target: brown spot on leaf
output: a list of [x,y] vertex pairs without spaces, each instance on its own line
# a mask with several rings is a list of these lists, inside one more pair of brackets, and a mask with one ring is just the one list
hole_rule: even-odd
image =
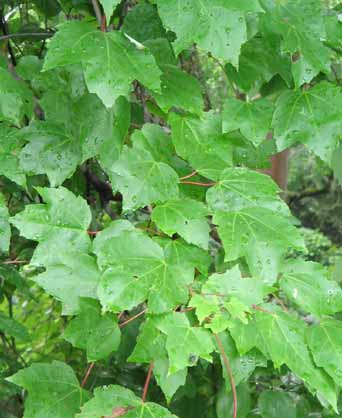
[[131,408],[124,407],[120,407],[118,408],[114,408],[112,412],[112,415],[108,416],[101,417],[104,418],[117,418],[125,415]]

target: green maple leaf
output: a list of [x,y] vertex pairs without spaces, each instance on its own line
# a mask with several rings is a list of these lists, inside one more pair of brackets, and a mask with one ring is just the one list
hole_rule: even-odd
[[330,377],[321,369],[317,367],[313,361],[310,353],[305,341],[305,326],[303,322],[288,314],[270,305],[265,305],[267,312],[261,311],[257,311],[255,315],[256,319],[256,325],[258,333],[256,346],[265,356],[270,358],[276,367],[286,364],[299,378],[301,378],[310,391],[325,399],[336,411],[336,389]]
[[327,272],[322,265],[317,263],[300,261],[294,261],[287,264],[280,281],[280,286],[286,295],[293,303],[306,312],[309,312],[319,317],[326,315],[330,315],[342,311],[342,291],[339,285],[334,281],[327,279]]
[[204,275],[207,275],[210,266],[212,262],[212,259],[208,252],[200,248],[190,245],[179,239],[175,240],[166,239],[160,240],[154,239],[163,247],[166,256],[173,264],[178,265],[180,269],[185,269],[185,265],[187,268],[196,269]]
[[[106,119],[104,127],[110,127],[111,133],[105,136],[105,141],[97,134],[97,130],[94,131],[94,143],[96,151],[98,155],[98,160],[100,164],[105,170],[110,171],[110,167],[112,166],[113,162],[117,160],[122,149],[123,144],[128,132],[131,121],[131,106],[127,99],[122,96],[117,99],[112,111],[109,111],[109,117]],[[110,117],[113,112],[114,116],[114,123]],[[96,121],[95,126],[99,123]],[[100,139],[100,142],[97,140]]]
[[[254,371],[256,367],[267,367],[267,361],[261,353],[256,350],[253,350],[246,354],[242,356],[237,352],[234,342],[232,338],[227,331],[219,335],[221,341],[225,352],[228,357],[235,383],[236,387],[243,382],[247,381],[250,376]],[[222,373],[224,378],[226,382],[226,388],[229,393],[231,390],[231,386],[230,379],[227,373],[223,358],[221,357]],[[218,348],[216,348],[216,352],[220,352]]]
[[227,167],[232,165],[232,145],[222,133],[221,117],[211,112],[205,112],[201,118],[197,118],[189,116],[182,116],[174,114],[170,115],[169,120],[172,130],[172,140],[178,155],[189,162],[194,169],[200,174],[217,181],[221,172]]
[[[265,207],[266,211],[261,217],[266,216],[266,212],[271,212],[276,222],[281,221],[285,229],[286,221],[282,219],[275,213],[290,217],[288,206],[278,197],[279,189],[275,182],[269,176],[243,168],[227,168],[222,172],[218,182],[207,191],[206,198],[209,207],[214,213],[214,221],[218,220],[219,232],[227,252],[225,257],[230,257],[228,251],[233,253],[232,257],[246,256],[251,274],[271,284],[276,280],[281,264],[283,249],[281,245],[273,245],[272,235],[268,235],[267,228],[272,228],[272,224],[264,228],[259,228],[255,222],[246,213],[253,215],[253,207],[258,213]],[[241,233],[239,240],[236,234]],[[264,222],[257,215],[259,221]],[[256,227],[255,231],[252,225]],[[292,229],[291,225],[287,226]]]
[[277,101],[273,121],[274,132],[279,150],[287,148],[298,142],[304,144],[317,155],[329,164],[331,161],[333,152],[337,147],[342,129],[342,124],[338,110],[342,102],[342,94],[339,87],[333,85],[327,82],[322,82],[311,88],[302,90],[284,92]]
[[114,222],[110,229],[111,235],[102,236],[102,232],[95,238],[94,251],[97,255],[100,267],[104,272],[100,281],[98,292],[102,305],[115,311],[130,309],[148,299],[149,310],[153,312],[163,312],[171,309],[178,305],[187,301],[188,295],[188,285],[192,282],[194,275],[194,267],[186,263],[180,262],[176,263],[172,256],[164,252],[163,248],[141,231],[133,229],[128,222]]
[[267,32],[264,36],[254,37],[244,44],[241,49],[238,70],[231,64],[226,65],[225,69],[230,80],[238,86],[244,91],[248,92],[257,82],[267,83],[278,73],[290,88],[292,80],[291,67],[291,62],[290,58],[281,52],[280,43],[280,36],[275,35]]
[[14,182],[24,187],[26,186],[26,179],[25,174],[23,170],[20,166],[18,156],[21,149],[23,143],[23,139],[19,133],[20,131],[4,123],[0,124],[0,134],[1,138],[0,147],[0,174],[5,176]]
[[162,202],[174,197],[178,197],[178,176],[176,172],[170,165],[172,163],[173,147],[169,137],[162,128],[151,124],[145,124],[141,130],[135,130],[131,138],[133,147],[124,147],[119,159],[110,165],[109,174],[114,189],[118,189],[123,195],[124,205],[124,210],[133,210],[154,202]]
[[96,293],[96,289],[100,278],[100,274],[97,267],[95,259],[87,254],[76,252],[67,252],[61,252],[55,257],[53,261],[49,261],[46,271],[31,279],[41,286],[46,292],[62,302],[62,310],[63,314],[68,315],[76,313],[80,308],[80,298],[97,298]]
[[169,371],[170,365],[169,361],[166,357],[165,359],[160,359],[154,362],[154,367],[153,372],[157,382],[164,394],[168,402],[169,402],[178,389],[186,383],[187,369],[180,370],[173,374],[169,375]]
[[237,211],[244,208],[261,207],[268,208],[285,215],[289,215],[289,210],[286,204],[282,201],[278,195],[280,190],[276,183],[267,175],[243,168],[228,168],[223,171],[217,183],[207,191],[206,197],[209,207],[213,211]]
[[108,25],[110,21],[110,19],[116,7],[120,4],[121,0],[101,0],[100,2],[103,7],[105,14]]
[[[233,297],[238,299],[245,305],[247,310],[253,305],[257,305],[261,303],[266,295],[272,291],[270,287],[258,279],[242,277],[241,273],[237,265],[231,269],[222,274],[216,273],[210,276],[203,286],[202,291],[203,294],[211,294],[214,299],[220,304],[220,298],[224,300]],[[218,293],[218,297],[214,295]]]
[[88,393],[81,388],[77,379],[72,369],[63,362],[55,361],[50,364],[36,363],[25,369],[24,369],[7,379],[11,382],[26,389],[29,394],[25,402],[25,418],[74,418],[75,414],[79,411],[81,406],[89,397]]
[[158,329],[159,317],[150,314],[142,326],[139,333],[136,344],[133,351],[128,360],[137,363],[154,363],[154,367],[153,372],[158,384],[162,390],[167,400],[169,401],[180,386],[184,385],[187,374],[187,368],[180,370],[173,374],[169,375],[169,362],[166,347],[167,336]]
[[268,134],[271,130],[271,126],[274,106],[272,102],[266,99],[261,99],[249,102],[236,99],[237,98],[228,98],[225,102],[222,116],[223,120],[223,132],[229,132],[238,130],[249,140],[256,146],[260,145],[267,137]]
[[63,126],[41,121],[35,121],[29,127],[22,129],[21,134],[25,140],[30,142],[22,149],[20,156],[20,166],[27,174],[47,174],[52,188],[61,184],[74,173],[78,165],[81,161],[81,154],[82,152],[81,143],[73,138],[70,134],[63,129]]
[[94,397],[83,406],[81,413],[77,414],[75,418],[88,418],[117,417],[124,415],[127,418],[177,418],[166,409],[159,405],[151,402],[144,402],[139,398],[129,389],[115,385],[96,388],[94,392]]
[[166,28],[171,30],[176,33],[177,37],[174,43],[174,47],[177,54],[195,42],[200,48],[212,53],[215,57],[231,63],[237,66],[241,45],[247,41],[247,30],[244,12],[258,12],[262,11],[258,1],[243,2],[233,1],[228,3],[221,0],[215,0],[200,2],[193,0],[155,0],[161,18]]
[[132,210],[154,203],[165,201],[178,196],[178,175],[170,166],[162,162],[156,161],[148,151],[141,149],[124,147],[120,157],[113,165],[109,174],[114,189],[118,190],[123,194],[124,210]]
[[161,68],[163,72],[161,78],[161,89],[162,93],[152,93],[152,94],[160,108],[165,112],[169,111],[173,107],[183,109],[195,114],[201,114],[203,110],[203,99],[201,90],[201,86],[198,80],[189,74],[181,70],[177,67],[173,65],[162,65]]
[[49,188],[37,188],[37,190],[47,204],[33,204],[27,205],[23,211],[10,218],[10,222],[16,227],[25,238],[40,242],[30,263],[36,265],[43,265],[54,260],[59,261],[58,254],[67,252],[86,251],[90,248],[90,241],[87,230],[91,220],[91,212],[85,200],[81,196],[76,197],[73,193],[62,187],[57,189]]
[[303,239],[296,228],[286,219],[273,211],[269,209],[258,207],[253,208],[247,208],[236,211],[228,212],[215,212],[213,220],[214,224],[218,225],[218,231],[223,243],[226,261],[232,261],[242,256],[249,256],[249,252],[253,251],[253,247],[250,242],[258,243],[259,241],[267,244],[283,252],[288,248],[292,248],[301,249],[305,248]]
[[9,249],[11,233],[9,221],[9,215],[7,206],[6,201],[4,196],[1,192],[0,195],[0,252],[8,252]]
[[148,123],[143,126],[141,130],[135,130],[131,137],[132,144],[134,149],[148,151],[153,157],[157,161],[163,162],[170,165],[172,164],[175,151],[170,137],[161,126],[154,124]]
[[137,363],[150,363],[153,361],[167,359],[166,342],[167,337],[157,328],[158,320],[158,316],[148,315],[146,321],[141,325],[137,339],[137,341],[133,351],[128,360],[129,361]]
[[161,40],[166,41],[166,32],[163,26],[156,7],[148,3],[138,3],[128,12],[123,23],[122,31],[139,42],[147,44],[146,41],[153,40]]
[[0,121],[6,121],[19,127],[25,115],[30,119],[33,114],[33,96],[31,91],[24,82],[16,80],[8,70],[0,67]]
[[[74,161],[74,171],[78,163],[98,155],[102,165],[106,167],[109,161],[113,162],[117,159],[127,132],[130,121],[130,107],[125,97],[119,97],[112,109],[107,109],[95,94],[85,94],[75,101],[69,94],[48,90],[40,102],[48,125],[41,123],[28,130],[29,139],[37,140],[34,135],[43,137],[46,129],[46,136],[50,136],[49,141],[50,148],[54,146],[56,150],[52,149],[58,155],[58,147],[61,142],[65,155],[65,161]],[[71,160],[67,150],[72,151],[72,146],[78,151]],[[56,172],[63,171],[64,160],[59,162]],[[62,136],[69,136],[68,140]],[[59,136],[55,134],[60,132]]]
[[329,59],[329,49],[323,45],[321,41],[326,35],[325,27],[322,10],[322,3],[318,0],[307,0],[305,3],[294,0],[289,0],[279,3],[270,3],[265,7],[268,12],[264,17],[263,24],[267,32],[271,31],[282,36],[282,46],[284,50],[292,54],[292,72],[296,87],[300,86],[304,83],[309,83],[320,71],[328,73],[330,68]]
[[313,356],[315,362],[318,366],[323,368],[332,378],[339,387],[342,385],[342,371],[341,367],[342,351],[342,328],[341,321],[326,318],[318,324],[311,326],[307,329],[306,335],[307,341]]
[[339,15],[338,10],[333,10],[328,15],[324,15],[324,19],[326,32],[326,39],[325,43],[328,47],[333,48],[336,50],[340,50],[341,46],[341,40],[342,28],[340,24],[340,19]]
[[8,317],[2,313],[0,311],[0,331],[7,335],[8,335],[23,342],[29,342],[30,340],[30,336],[28,331],[27,328],[17,321],[12,318]]
[[190,199],[179,199],[177,200],[170,200],[160,205],[156,206],[152,213],[151,218],[161,230],[171,236],[176,233],[183,237],[188,242],[197,245],[202,248],[208,249],[209,233],[209,225],[206,217],[209,213],[205,205],[200,202]]
[[[212,328],[215,333],[223,331],[229,327],[231,318],[239,318],[242,322],[246,323],[246,313],[251,311],[251,306],[259,304],[263,302],[264,298],[273,289],[258,279],[248,278],[242,278],[239,268],[237,266],[222,274],[212,274],[204,284],[201,290],[201,295],[196,295],[191,299],[190,306],[196,307],[196,313],[200,322],[210,317],[209,323],[204,326]],[[223,314],[224,311],[230,314]]]
[[109,313],[101,315],[101,309],[97,301],[90,299],[80,299],[79,305],[80,307],[77,316],[68,325],[64,333],[64,338],[71,343],[75,347],[83,349],[87,351],[87,357],[89,362],[104,359],[112,353],[116,351],[120,343],[120,332],[116,317]]
[[97,94],[107,107],[112,107],[119,96],[127,96],[130,91],[132,81],[137,80],[153,91],[160,91],[160,76],[161,72],[157,66],[153,57],[145,47],[138,48],[134,43],[129,41],[123,34],[117,31],[113,32],[100,32],[90,23],[78,21],[69,21],[59,26],[59,30],[52,40],[45,60],[43,70],[48,70],[53,68],[70,64],[82,63],[85,79],[89,92]]
[[258,401],[258,407],[260,411],[263,418],[296,418],[297,415],[296,410],[296,406],[293,400],[289,394],[284,392],[277,392],[265,391],[260,394]]
[[229,333],[233,338],[237,349],[240,355],[244,355],[249,352],[256,347],[257,343],[257,338],[258,332],[255,324],[255,320],[252,316],[248,322],[244,324],[238,319],[230,321],[229,326]]
[[22,56],[17,64],[16,69],[16,73],[24,80],[31,80],[41,71],[42,65],[42,60],[38,57],[34,55],[24,55],[26,56]]
[[182,313],[174,313],[165,315],[157,320],[156,327],[162,332],[167,335],[166,345],[166,349],[168,353],[169,363],[169,374],[171,375],[190,366],[194,366],[197,362],[198,358],[202,358],[210,362],[212,361],[210,355],[214,349],[214,345],[210,334],[208,331],[198,327],[191,327],[188,318]]
[[271,285],[276,281],[283,264],[283,259],[285,255],[283,249],[279,246],[274,246],[268,242],[264,242],[252,239],[247,246],[246,253],[246,258],[250,272],[252,276],[261,280],[270,285]]

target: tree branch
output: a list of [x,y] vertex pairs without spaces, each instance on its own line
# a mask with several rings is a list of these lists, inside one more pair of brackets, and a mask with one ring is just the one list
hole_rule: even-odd
[[81,384],[81,388],[83,388],[85,385],[88,379],[95,364],[95,362],[91,362],[93,363],[90,363],[86,371],[86,373],[83,379]]
[[[0,20],[1,28],[4,34],[4,36],[9,36],[8,26],[3,13],[3,10],[1,10],[0,13]],[[15,55],[13,51],[12,47],[8,39],[7,44],[8,52],[9,52],[11,59],[13,67],[17,66],[16,65],[16,60]]]
[[101,10],[99,4],[97,0],[92,0],[92,3],[93,7],[98,23],[101,28],[102,26],[102,15]]
[[144,403],[146,400],[148,390],[150,382],[151,379],[154,366],[154,364],[152,361],[149,367],[146,379],[144,386],[142,397],[142,402]]
[[31,37],[39,37],[42,39],[44,39],[52,37],[54,34],[54,32],[37,32],[35,33],[16,33],[8,34],[1,36],[0,37],[0,41],[7,40],[14,38]]
[[218,334],[214,334],[216,341],[223,359],[226,370],[229,377],[230,382],[232,391],[233,399],[233,418],[237,418],[237,396],[235,383],[234,379],[228,358],[224,350],[224,348],[221,340]]
[[185,176],[181,177],[180,178],[181,181],[184,180],[188,179],[196,175],[197,173],[198,172],[194,171],[193,172]]
[[180,181],[180,184],[184,184],[193,185],[197,186],[208,187],[216,185],[216,183],[214,182],[209,183],[205,183],[189,181]]
[[147,311],[147,309],[143,309],[142,311],[130,318],[120,324],[119,325],[120,329],[121,328],[125,326],[129,323],[141,316]]

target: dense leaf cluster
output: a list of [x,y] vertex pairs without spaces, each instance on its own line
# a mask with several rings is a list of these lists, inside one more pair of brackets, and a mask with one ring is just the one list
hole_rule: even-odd
[[[62,338],[85,352],[89,363],[108,360],[125,342],[123,331],[127,322],[139,317],[141,322],[135,345],[127,350],[127,363],[151,365],[142,398],[122,385],[97,386],[94,392],[83,389],[71,367],[63,362],[34,363],[7,379],[28,391],[24,418],[174,417],[179,409],[168,406],[177,391],[191,386],[191,368],[206,368],[220,356],[224,382],[218,389],[216,412],[208,412],[208,417],[235,415],[237,393],[238,417],[246,417],[256,404],[262,417],[305,417],[305,397],[315,396],[326,410],[338,412],[338,396],[342,383],[342,324],[337,315],[342,309],[342,290],[321,264],[300,259],[292,260],[288,253],[293,250],[305,253],[305,245],[279,189],[270,177],[262,173],[271,155],[301,142],[334,169],[341,163],[342,94],[337,73],[342,45],[342,26],[338,8],[325,8],[320,0],[159,0],[134,2],[111,0],[93,1],[98,21],[93,17],[90,3],[63,1],[44,14],[59,23],[52,38],[44,42],[48,48],[44,58],[34,54],[22,56],[14,68],[8,48],[0,68],[0,176],[0,252],[15,259],[18,233],[26,246],[34,249],[29,265],[30,279],[61,303],[67,324]],[[223,70],[231,86],[221,113],[210,108],[198,67],[193,63],[198,50],[210,55]],[[270,366],[288,373],[301,384],[303,397],[294,397],[283,391],[264,390],[253,405],[246,383],[257,373]],[[14,338],[29,338],[23,326],[1,313],[0,331]],[[167,402],[146,402],[146,397],[151,371]],[[10,280],[15,270],[4,266],[3,279]],[[48,4],[37,2],[35,13]],[[81,14],[76,17],[69,12],[73,8]],[[32,40],[22,40],[23,49]],[[20,196],[18,206],[10,202]]]

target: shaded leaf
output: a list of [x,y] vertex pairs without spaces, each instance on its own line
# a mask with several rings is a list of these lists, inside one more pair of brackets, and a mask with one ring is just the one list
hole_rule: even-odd
[[12,318],[8,317],[2,313],[0,311],[0,331],[7,335],[19,340],[20,341],[26,342],[30,341],[30,337],[27,328],[26,328],[20,323]]
[[10,243],[11,233],[9,221],[9,215],[5,197],[1,192],[0,195],[0,252],[8,252]]
[[169,359],[160,359],[154,362],[154,367],[153,372],[155,377],[158,384],[162,390],[168,402],[172,399],[173,396],[179,388],[185,384],[187,375],[187,369],[180,370],[175,373],[170,375],[168,374],[169,368]]
[[64,338],[71,343],[75,347],[83,349],[87,351],[88,362],[103,359],[118,349],[120,342],[120,333],[116,317],[109,313],[101,315],[101,309],[97,301],[90,299],[81,299],[79,302],[79,311],[76,317],[68,325],[64,333]]
[[221,121],[221,117],[211,112],[203,113],[202,119],[172,114],[168,119],[172,129],[172,140],[178,155],[189,162],[194,169],[199,173],[204,176],[214,180],[218,179],[221,172],[226,168],[232,165],[232,145],[226,137],[222,134]]
[[293,401],[289,394],[282,392],[277,392],[265,391],[260,394],[258,401],[258,406],[261,413],[262,418],[296,418],[296,409]]
[[20,167],[28,174],[46,174],[52,187],[60,185],[75,172],[77,166],[81,161],[81,143],[68,134],[63,128],[63,126],[57,125],[47,122],[35,121],[29,127],[22,129],[21,134],[25,140],[30,142],[22,149],[20,156]]
[[198,80],[189,74],[172,65],[165,65],[165,64],[160,67],[163,72],[161,78],[161,89],[162,93],[152,93],[159,107],[165,112],[169,111],[173,107],[189,111],[189,112],[201,115],[203,108],[203,101],[200,84]]
[[113,165],[109,174],[112,182],[113,188],[119,190],[123,196],[124,206],[124,210],[133,210],[151,204],[165,201],[178,196],[178,175],[170,166],[160,161],[156,161],[148,151],[141,149],[127,147],[124,147],[120,157]]
[[239,88],[245,91],[249,91],[253,86],[259,82],[269,82],[276,74],[280,75],[287,85],[291,85],[292,78],[291,71],[291,62],[290,58],[281,52],[280,43],[280,37],[274,35],[270,33],[266,33],[264,37],[258,36],[248,40],[242,47],[239,59],[239,65],[237,70],[232,64],[225,65],[226,71],[230,80],[239,86]]
[[57,189],[49,188],[37,188],[37,190],[47,204],[31,204],[26,206],[25,210],[10,218],[10,222],[20,231],[21,235],[28,239],[34,240],[40,242],[35,251],[31,264],[38,265],[42,265],[51,262],[55,259],[59,262],[58,254],[69,251],[73,252],[78,251],[87,251],[90,246],[90,241],[87,230],[91,220],[91,215],[90,210],[85,200],[81,196],[76,197],[73,193],[62,187]]
[[76,418],[92,418],[113,417],[125,416],[125,418],[133,418],[137,417],[142,418],[177,418],[165,408],[157,404],[150,402],[144,402],[131,391],[123,387],[114,385],[97,388],[94,390],[94,398],[87,402],[82,408],[81,413],[76,415]]
[[0,174],[5,176],[14,182],[24,187],[26,186],[26,179],[25,174],[23,170],[20,166],[18,156],[24,141],[20,134],[18,129],[11,127],[3,122],[0,126],[0,134],[1,138],[0,147]]
[[27,390],[29,394],[25,403],[25,418],[74,418],[74,416],[79,410],[83,402],[87,400],[88,396],[87,392],[80,388],[79,383],[71,367],[59,361],[55,361],[50,364],[36,363],[27,368],[20,371],[7,379],[11,382],[22,387]]
[[169,358],[169,374],[171,375],[189,366],[194,366],[197,362],[198,358],[202,358],[210,362],[212,361],[210,355],[214,349],[212,338],[209,332],[199,327],[191,327],[187,317],[182,313],[172,313],[160,318],[156,326],[160,330],[167,335],[166,348]]
[[33,96],[31,91],[23,82],[16,80],[8,70],[0,67],[0,121],[6,121],[19,127],[25,115],[30,119],[33,113]]
[[[62,302],[62,310],[63,314],[68,315],[74,314],[80,310],[80,298],[97,298],[96,293],[96,289],[100,278],[100,274],[97,268],[96,262],[94,258],[84,253],[76,252],[65,253],[62,252],[58,254],[59,260],[55,256],[54,260],[49,262],[46,271],[32,278],[36,283],[43,287],[46,292]],[[93,356],[93,352],[88,354]]]
[[284,92],[279,98],[276,104],[276,109],[274,114],[273,123],[275,136],[279,150],[282,150],[291,146],[298,142],[304,144],[317,155],[326,162],[330,164],[333,152],[337,146],[342,129],[342,125],[338,110],[342,102],[342,94],[339,87],[326,82],[321,82],[312,88],[301,90]]
[[320,41],[326,37],[325,25],[322,10],[322,3],[318,0],[308,0],[305,2],[298,2],[294,0],[287,0],[284,4],[271,2],[265,7],[268,12],[264,17],[264,24],[267,32],[271,31],[282,36],[282,48],[296,58],[292,60],[292,72],[297,89],[304,83],[308,83],[321,71],[327,73],[329,72],[329,49]]
[[230,132],[236,130],[240,130],[241,133],[256,146],[260,145],[267,138],[267,134],[270,132],[273,113],[273,103],[266,99],[261,99],[253,101],[244,101],[233,98],[228,98],[225,102],[222,116],[223,120],[223,132]]
[[190,199],[180,199],[178,200],[170,200],[160,205],[156,206],[152,213],[151,218],[161,230],[171,236],[176,233],[183,237],[188,242],[197,245],[202,248],[208,249],[209,233],[209,225],[206,217],[208,214],[208,210],[203,203]]
[[157,11],[156,7],[150,4],[146,3],[138,3],[128,12],[123,24],[122,29],[124,32],[137,41],[145,44],[145,41],[164,38],[166,34],[166,32],[163,26]]

